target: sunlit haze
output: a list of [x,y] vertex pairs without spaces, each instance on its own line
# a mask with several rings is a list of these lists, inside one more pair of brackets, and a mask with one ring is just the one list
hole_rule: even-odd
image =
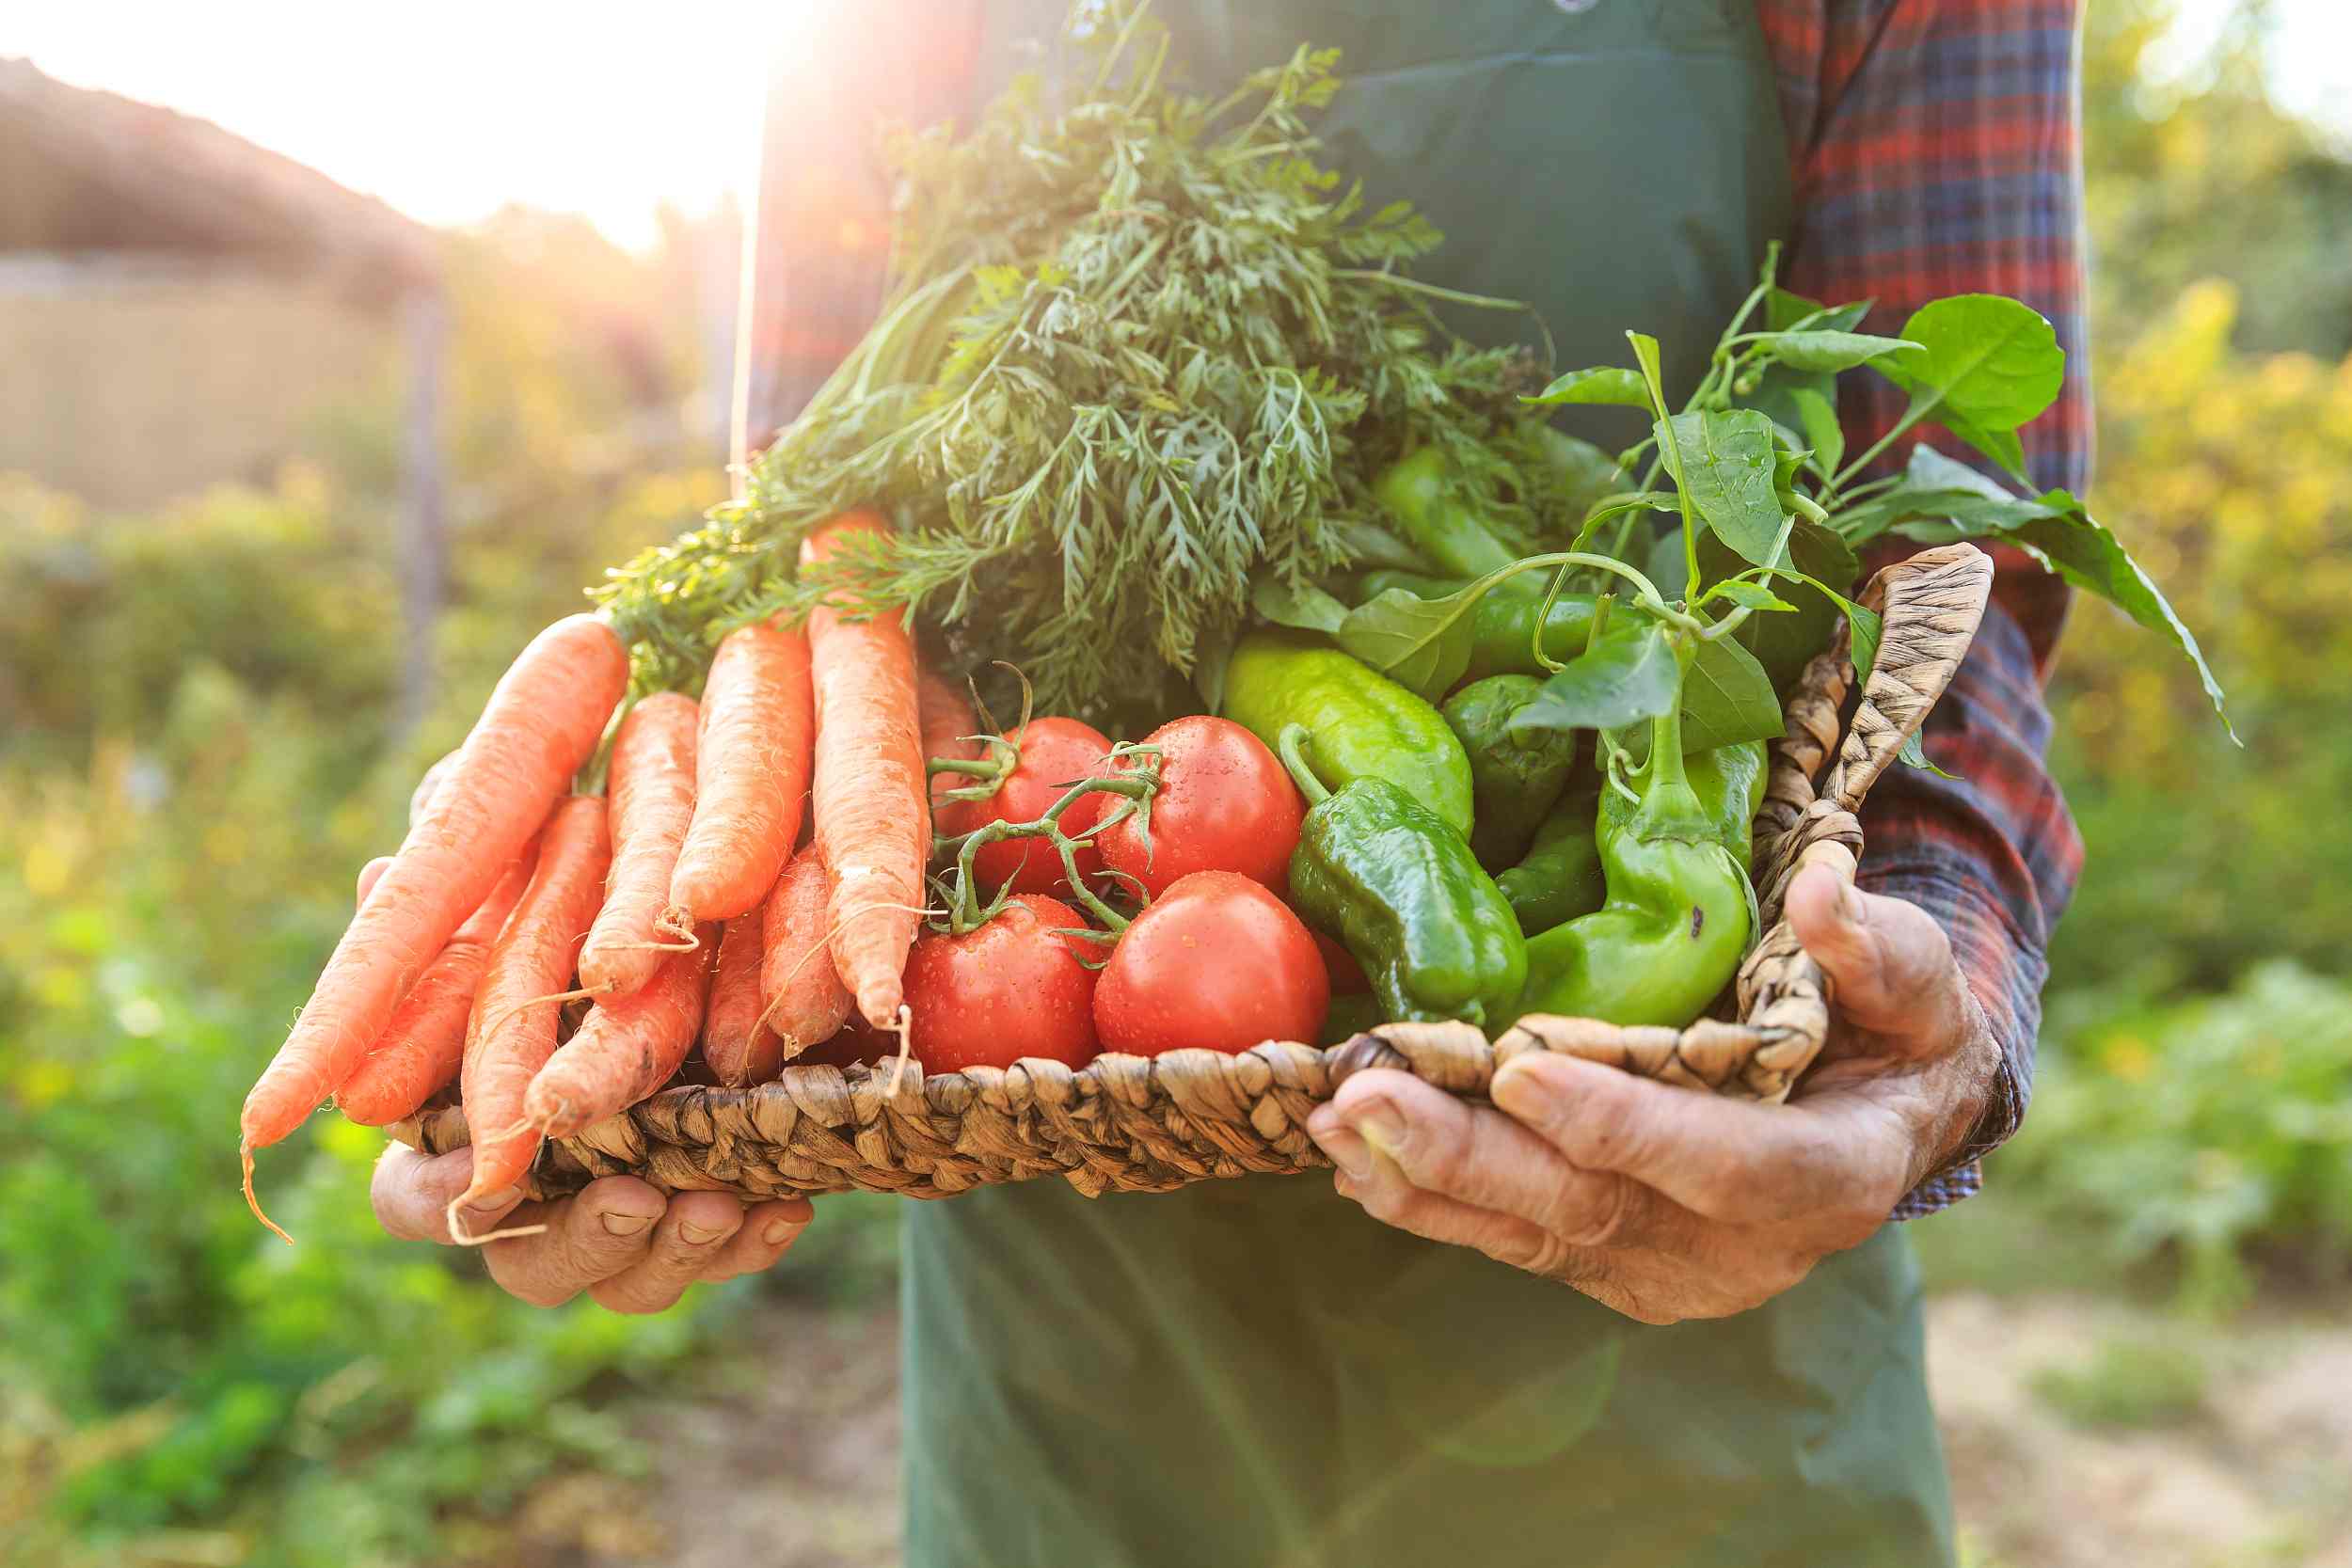
[[26,56],[51,76],[188,112],[305,163],[430,224],[467,224],[512,201],[588,214],[611,238],[634,246],[651,242],[660,202],[699,214],[748,180],[755,157],[765,62],[772,46],[806,17],[810,0],[695,0],[661,7],[603,3],[559,7],[496,0],[419,0],[392,8],[320,4],[315,0],[246,0],[225,5],[72,3],[0,5],[0,57]]
[[[651,240],[659,202],[699,214],[749,178],[759,118],[764,59],[825,0],[695,0],[661,7],[604,3],[562,7],[495,0],[418,0],[391,10],[289,0],[208,4],[32,3],[0,7],[0,56],[25,55],[55,77],[187,111],[304,162],[429,223],[468,224],[512,201],[585,214],[616,241],[638,246]],[[2283,101],[2352,135],[2352,8],[2338,0],[2276,0],[2273,68]],[[2212,0],[2183,0],[2171,67],[2189,70],[2211,38]]]

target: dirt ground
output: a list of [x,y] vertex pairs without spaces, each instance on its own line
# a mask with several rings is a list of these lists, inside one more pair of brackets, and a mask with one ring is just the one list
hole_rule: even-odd
[[[1931,1361],[1970,1568],[2352,1568],[2352,1298],[2258,1309],[2218,1325],[2090,1294],[2002,1295],[1955,1291],[1931,1302]],[[772,1303],[742,1319],[739,1353],[707,1364],[686,1394],[641,1413],[656,1469],[639,1482],[596,1481],[540,1498],[532,1512],[549,1520],[530,1555],[550,1568],[891,1568],[898,1560],[896,1313]]]

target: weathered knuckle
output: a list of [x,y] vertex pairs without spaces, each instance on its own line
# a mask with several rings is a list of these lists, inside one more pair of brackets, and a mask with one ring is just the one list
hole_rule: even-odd
[[653,1315],[666,1309],[677,1297],[674,1294],[663,1298],[659,1292],[615,1279],[599,1282],[589,1289],[588,1295],[600,1307],[620,1315],[634,1316]]
[[529,1306],[544,1308],[553,1308],[564,1305],[580,1292],[578,1288],[548,1270],[494,1256],[485,1260],[493,1281],[510,1295]]
[[1640,1205],[1637,1184],[1623,1177],[1603,1175],[1563,1193],[1563,1200],[1556,1208],[1551,1227],[1561,1234],[1567,1244],[1581,1248],[1597,1249],[1621,1245],[1635,1226]]
[[1548,1230],[1509,1227],[1487,1241],[1480,1249],[1494,1259],[1531,1274],[1564,1278],[1569,1272],[1568,1264],[1574,1251],[1566,1240]]

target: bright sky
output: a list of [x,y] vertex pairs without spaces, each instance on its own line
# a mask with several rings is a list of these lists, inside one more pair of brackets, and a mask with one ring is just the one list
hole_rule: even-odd
[[0,57],[22,55],[53,77],[189,112],[315,167],[431,224],[460,224],[483,218],[509,201],[588,214],[612,238],[637,246],[652,242],[654,207],[664,199],[697,214],[748,180],[756,146],[765,63],[779,30],[793,27],[811,0],[675,0],[667,5],[586,0],[562,6],[516,0],[415,0],[387,8],[326,0],[26,0],[0,6]]
[[[559,7],[540,0],[412,0],[392,8],[306,0],[46,0],[0,6],[0,56],[27,55],[52,76],[188,111],[302,161],[432,224],[465,224],[512,200],[587,214],[613,239],[637,246],[652,240],[654,207],[664,199],[697,214],[748,178],[759,121],[762,66],[774,40],[823,0],[675,0],[666,6],[592,0]],[[2281,30],[2273,69],[2281,99],[2352,135],[2352,5],[2345,0],[2273,0]],[[2228,0],[2181,0],[2183,53],[2191,56]]]

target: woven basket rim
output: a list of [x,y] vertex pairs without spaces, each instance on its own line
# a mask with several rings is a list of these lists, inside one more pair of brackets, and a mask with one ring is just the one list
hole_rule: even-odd
[[[530,1179],[532,1196],[558,1196],[604,1175],[635,1174],[666,1190],[724,1190],[751,1199],[864,1190],[929,1197],[1057,1174],[1083,1192],[1166,1191],[1200,1180],[1327,1166],[1303,1127],[1308,1114],[1358,1070],[1393,1067],[1454,1093],[1483,1098],[1497,1065],[1526,1050],[1562,1051],[1686,1087],[1769,1101],[1783,1100],[1827,1041],[1832,1001],[1827,981],[1779,914],[1783,894],[1801,863],[1824,854],[1849,877],[1863,848],[1856,810],[1953,676],[1990,596],[1992,559],[1971,545],[1925,549],[1877,573],[1862,599],[1883,616],[1879,652],[1848,725],[1839,721],[1855,676],[1846,633],[1809,665],[1789,698],[1756,832],[1755,879],[1765,928],[1736,980],[1737,1018],[1702,1020],[1679,1031],[1537,1015],[1521,1020],[1491,1043],[1467,1022],[1390,1022],[1329,1047],[1272,1040],[1235,1053],[1187,1048],[1147,1057],[1107,1052],[1079,1069],[1046,1060],[928,1075],[918,1064],[787,1064],[774,1080],[747,1087],[677,1085],[541,1152]],[[445,1106],[388,1129],[395,1138],[437,1154],[468,1141],[462,1106]]]

